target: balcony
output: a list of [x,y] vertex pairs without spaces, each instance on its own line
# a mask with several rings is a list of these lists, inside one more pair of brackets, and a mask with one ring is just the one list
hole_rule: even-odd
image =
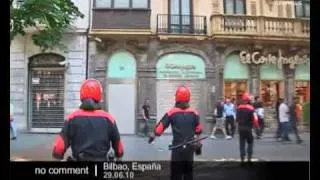
[[179,37],[183,36],[181,35],[188,36],[200,36],[207,35],[207,21],[205,16],[182,15],[181,15],[159,14],[157,16],[157,34],[160,35],[175,35]]
[[310,20],[308,19],[285,18],[267,17],[259,16],[233,15],[212,15],[211,18],[212,29],[212,33],[213,39],[246,39],[269,40],[273,40],[304,41],[308,42],[310,37]]
[[102,8],[104,9],[94,8],[92,14],[92,20],[91,35],[95,35],[100,37],[115,38],[124,37],[123,35],[127,35],[125,37],[131,37],[131,36],[135,37],[146,36],[151,35],[150,21],[151,9],[122,9]]

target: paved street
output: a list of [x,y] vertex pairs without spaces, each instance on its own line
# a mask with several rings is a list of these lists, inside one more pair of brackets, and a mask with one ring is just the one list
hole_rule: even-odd
[[[276,142],[273,137],[273,134],[266,134],[264,138],[260,140],[256,140],[254,152],[254,156],[255,160],[270,161],[309,161],[310,157],[310,137],[309,133],[303,133],[302,137],[304,141],[301,145],[296,144],[293,136],[291,136],[293,141],[288,143]],[[54,134],[20,134],[17,140],[10,142],[10,156],[12,160],[52,161],[53,160],[51,156],[53,143],[55,136]],[[123,136],[122,138],[124,143],[125,153],[123,160],[137,160],[141,161],[154,160],[170,160],[170,152],[164,149],[171,142],[172,137],[168,135],[167,136],[163,136],[157,139],[154,144],[147,144],[147,138],[135,136]],[[239,160],[238,143],[238,135],[232,140],[219,139],[215,140],[207,139],[203,141],[203,155],[195,157],[197,161],[222,161],[227,160],[232,161]]]

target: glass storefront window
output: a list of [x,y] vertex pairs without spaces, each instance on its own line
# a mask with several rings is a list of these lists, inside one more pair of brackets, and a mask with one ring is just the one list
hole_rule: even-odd
[[299,98],[300,103],[303,104],[308,100],[309,100],[310,96],[310,82],[308,81],[296,81],[295,84],[295,97]]
[[238,105],[240,102],[242,93],[247,91],[248,90],[247,83],[246,81],[225,81],[224,84],[224,96],[232,99],[235,98]]
[[284,86],[284,82],[282,81],[261,81],[260,92],[261,101],[263,102],[265,106],[270,106],[274,107],[278,98],[284,98],[285,92]]

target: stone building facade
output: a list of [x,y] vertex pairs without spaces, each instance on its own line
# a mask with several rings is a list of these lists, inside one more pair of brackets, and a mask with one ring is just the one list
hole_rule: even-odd
[[[116,117],[120,132],[124,134],[133,134],[139,132],[142,118],[141,108],[146,98],[151,100],[151,125],[159,120],[168,109],[174,105],[174,89],[180,85],[187,85],[191,88],[192,94],[191,104],[199,111],[206,132],[210,132],[214,106],[220,96],[238,99],[242,91],[247,91],[254,95],[262,98],[266,107],[266,114],[271,115],[275,112],[274,103],[277,98],[285,98],[290,102],[293,96],[297,94],[295,90],[299,88],[306,92],[300,97],[304,101],[308,100],[309,84],[309,19],[297,17],[295,9],[302,7],[297,7],[291,2],[279,5],[272,4],[262,1],[254,1],[244,0],[242,4],[238,4],[234,1],[216,0],[197,0],[183,1],[179,0],[139,1],[129,0],[122,4],[116,0],[93,3],[92,14],[92,24],[90,32],[91,39],[89,49],[89,76],[99,79],[104,87],[104,98],[103,107]],[[242,53],[255,53],[258,60],[262,56],[266,57],[261,62],[241,60]],[[300,60],[294,68],[288,68],[288,64],[295,58]],[[274,63],[272,59],[278,59],[281,51],[281,68]],[[275,117],[269,116],[267,125],[272,126]],[[272,61],[268,60],[269,55]]]
[[44,53],[40,51],[39,47],[35,46],[32,42],[31,36],[36,30],[28,28],[26,36],[18,36],[12,41],[10,49],[10,100],[15,108],[14,117],[18,130],[36,132],[59,132],[65,120],[65,116],[80,105],[79,97],[80,83],[86,78],[87,44],[87,34],[89,26],[89,1],[79,0],[75,0],[74,2],[85,16],[83,19],[76,20],[73,25],[73,31],[66,33],[63,42],[67,49],[62,51],[57,49]]

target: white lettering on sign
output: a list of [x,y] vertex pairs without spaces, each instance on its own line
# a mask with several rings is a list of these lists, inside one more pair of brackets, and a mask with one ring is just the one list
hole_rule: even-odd
[[276,65],[279,69],[282,69],[282,65],[288,64],[291,69],[294,69],[296,65],[308,63],[308,56],[306,55],[302,56],[297,55],[289,57],[284,57],[282,54],[281,50],[279,50],[277,56],[270,54],[269,54],[266,56],[261,55],[261,53],[259,52],[254,52],[251,54],[245,51],[241,51],[240,54],[239,53],[241,63],[246,64],[272,64]]

